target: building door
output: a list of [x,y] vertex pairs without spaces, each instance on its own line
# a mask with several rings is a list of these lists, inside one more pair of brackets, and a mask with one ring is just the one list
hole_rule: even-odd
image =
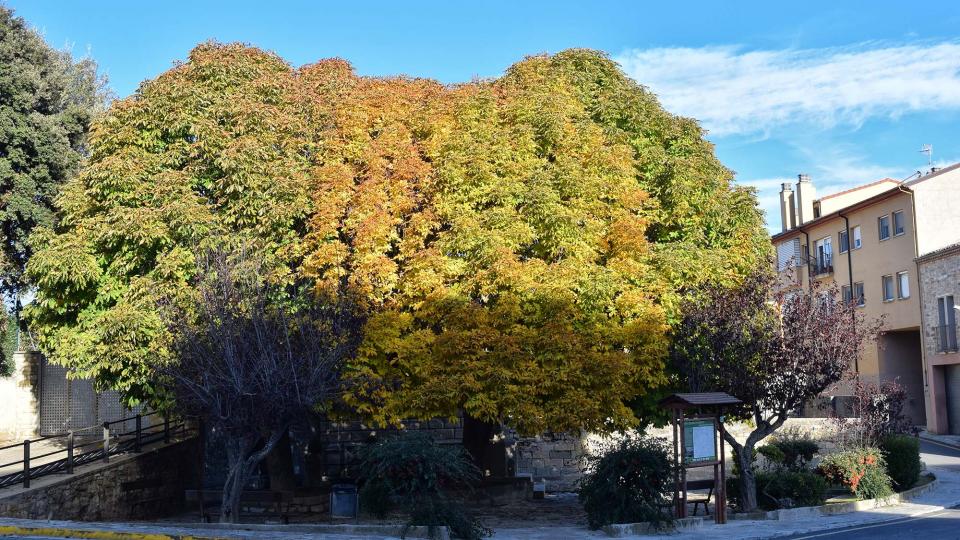
[[948,365],[944,367],[944,384],[946,391],[946,396],[948,427],[949,433],[960,435],[960,364]]

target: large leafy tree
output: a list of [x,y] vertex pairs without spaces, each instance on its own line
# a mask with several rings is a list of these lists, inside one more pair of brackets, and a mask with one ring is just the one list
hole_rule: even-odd
[[192,51],[189,61],[143,85],[134,97],[118,102],[94,130],[91,163],[60,199],[65,217],[60,229],[36,236],[41,248],[30,269],[41,289],[33,315],[46,348],[55,359],[139,397],[152,396],[152,366],[168,357],[167,334],[150,310],[155,291],[188,287],[196,247],[212,240],[254,238],[274,280],[311,279],[320,292],[346,285],[367,315],[363,343],[345,371],[350,406],[385,424],[403,417],[466,414],[483,421],[507,423],[525,432],[574,428],[613,429],[636,422],[628,403],[665,383],[668,327],[676,318],[681,286],[691,283],[735,283],[768,246],[752,193],[731,186],[731,173],[717,161],[696,122],[663,112],[653,95],[627,77],[601,53],[579,50],[525,59],[498,79],[447,87],[423,79],[358,77],[343,60],[327,60],[295,70],[272,55],[237,45],[206,44]]
[[107,96],[105,79],[97,74],[97,65],[89,58],[74,60],[69,53],[53,49],[8,8],[0,5],[0,228],[3,261],[0,270],[0,289],[12,299],[15,309],[19,309],[21,296],[24,292],[24,271],[32,250],[26,239],[37,226],[49,227],[55,224],[54,201],[62,184],[74,175],[87,152],[86,135],[94,115],[103,109]]

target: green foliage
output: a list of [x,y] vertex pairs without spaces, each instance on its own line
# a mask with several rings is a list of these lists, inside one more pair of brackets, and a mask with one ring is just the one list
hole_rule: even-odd
[[450,490],[468,490],[480,480],[480,471],[472,463],[462,447],[442,446],[426,434],[414,432],[399,435],[373,444],[363,450],[360,468],[363,484],[360,494],[362,508],[380,517],[384,516],[394,507],[410,514],[409,526],[448,526],[455,536],[472,540],[491,534],[457,502],[450,497]]
[[827,455],[820,463],[818,470],[828,481],[845,486],[856,496],[861,500],[883,497],[892,494],[891,480],[887,473],[885,461],[879,449],[868,447],[862,447]]
[[591,529],[597,529],[607,524],[620,523],[650,522],[660,527],[671,521],[669,507],[665,512],[662,505],[669,502],[672,490],[674,469],[665,439],[626,438],[599,455],[589,457],[584,476],[581,480],[578,493],[587,515],[588,524]]
[[913,436],[898,434],[892,434],[883,438],[880,445],[886,464],[886,470],[892,481],[894,486],[899,492],[910,488],[918,481],[922,468],[920,457],[919,439]]
[[41,37],[7,7],[0,5],[0,146],[0,234],[2,238],[2,260],[0,264],[0,286],[4,292],[15,297],[22,292],[25,267],[32,251],[26,240],[36,227],[49,227],[55,224],[54,201],[62,184],[76,173],[87,151],[86,134],[93,117],[102,109],[108,96],[105,90],[105,79],[98,75],[96,64],[89,58],[74,60],[69,53],[53,50]]
[[819,446],[817,442],[810,437],[807,433],[797,431],[783,430],[775,435],[769,446],[775,447],[782,454],[783,458],[780,462],[783,466],[792,471],[801,471],[806,470],[809,464],[819,451]]
[[772,472],[761,472],[757,473],[756,483],[758,492],[757,499],[760,507],[766,510],[785,508],[811,506],[817,506],[824,503],[828,482],[823,476],[809,471],[800,471],[783,470]]
[[767,444],[756,449],[757,453],[767,459],[770,463],[780,465],[784,464],[785,460],[785,454],[776,444]]

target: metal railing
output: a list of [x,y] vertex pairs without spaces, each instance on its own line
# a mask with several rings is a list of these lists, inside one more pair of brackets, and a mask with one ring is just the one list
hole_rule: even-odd
[[[29,488],[31,480],[53,474],[73,474],[76,467],[98,461],[109,462],[110,456],[131,452],[138,453],[147,445],[161,441],[168,443],[175,437],[184,438],[190,431],[184,419],[174,420],[163,416],[161,422],[144,427],[143,420],[149,417],[162,417],[158,412],[150,412],[64,433],[42,437],[0,447],[0,452],[22,446],[22,459],[0,464],[0,470],[21,464],[17,471],[0,475],[0,489],[22,483],[24,488]],[[36,455],[31,455],[31,448],[38,443],[59,444],[58,448]],[[63,454],[60,458],[33,465],[38,460],[55,456]],[[129,428],[131,421],[135,426]]]
[[945,325],[934,326],[934,334],[937,346],[937,352],[958,352],[957,328],[957,324]]
[[816,276],[833,273],[834,270],[832,262],[832,255],[825,255],[818,257],[812,256],[808,259],[811,275]]

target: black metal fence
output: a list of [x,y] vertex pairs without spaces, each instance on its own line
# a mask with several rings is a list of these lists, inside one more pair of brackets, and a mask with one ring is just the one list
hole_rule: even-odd
[[[147,445],[162,441],[169,442],[175,437],[183,438],[191,432],[184,419],[171,420],[154,411],[121,419],[60,434],[45,436],[1,447],[0,452],[22,447],[22,459],[0,464],[0,471],[19,465],[16,471],[0,475],[0,488],[21,484],[26,488],[30,487],[30,480],[53,474],[73,474],[75,467],[97,461],[109,462],[110,456],[131,452],[138,453]],[[30,449],[39,443],[53,444],[58,447],[40,454],[32,454]],[[147,418],[161,420],[143,426]],[[37,461],[56,456],[56,458],[34,465]]]

